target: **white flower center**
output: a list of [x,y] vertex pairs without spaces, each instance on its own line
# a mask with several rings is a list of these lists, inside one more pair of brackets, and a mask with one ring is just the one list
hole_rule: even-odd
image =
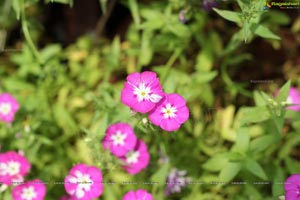
[[0,113],[3,113],[1,114],[6,115],[10,113],[11,111],[11,104],[9,103],[1,103],[0,106]]
[[22,192],[21,196],[22,200],[31,200],[37,197],[37,194],[34,189],[33,186],[29,186],[29,187],[23,189]]
[[134,94],[137,95],[138,101],[139,102],[143,101],[144,100],[149,100],[150,98],[151,88],[144,85],[146,84],[142,83],[137,87],[134,87]]
[[119,146],[124,146],[125,143],[124,142],[127,136],[126,134],[123,134],[119,131],[118,131],[113,135],[111,136],[111,140],[113,140],[113,144],[114,146],[121,145]]
[[9,161],[7,165],[8,166],[7,171],[7,173],[11,176],[18,174],[20,171],[20,163],[12,161]]
[[138,162],[139,154],[139,152],[137,151],[131,151],[133,152],[129,152],[126,156],[126,162],[129,164],[134,164]]
[[161,109],[162,114],[163,112],[164,118],[172,118],[176,117],[177,108],[176,107],[172,107],[170,103],[169,102],[166,106]]
[[154,103],[158,103],[162,98],[162,96],[155,94],[149,94],[152,92],[150,87],[145,85],[144,83],[140,83],[138,87],[130,83],[129,83],[134,89],[134,94],[137,95],[138,101],[139,102],[143,101],[144,100],[150,101]]
[[76,191],[71,192],[76,194],[74,195],[78,198],[82,198],[84,195],[86,191],[90,191],[91,187],[93,183],[93,181],[91,179],[89,174],[83,174],[79,171],[76,171],[75,174],[76,175],[74,178],[74,176],[69,179],[70,182],[73,183],[77,184],[77,186]]

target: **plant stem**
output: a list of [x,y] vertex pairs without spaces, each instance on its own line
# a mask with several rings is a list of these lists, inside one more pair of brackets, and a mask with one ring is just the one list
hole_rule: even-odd
[[20,0],[21,14],[21,18],[22,30],[26,40],[33,53],[37,60],[39,64],[43,64],[44,62],[42,58],[35,45],[34,44],[29,32],[27,23],[26,18],[25,11],[25,7],[24,0]]
[[164,74],[161,79],[161,85],[162,83],[162,86],[165,81],[167,77],[167,76],[170,72],[172,66],[180,54],[181,54],[182,50],[183,49],[177,48],[172,55],[165,66],[166,66],[166,70]]

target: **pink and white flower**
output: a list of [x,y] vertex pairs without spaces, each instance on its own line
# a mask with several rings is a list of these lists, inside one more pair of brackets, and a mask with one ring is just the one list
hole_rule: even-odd
[[102,142],[105,149],[109,149],[112,153],[113,154],[117,156],[124,156],[127,152],[131,150],[135,147],[137,139],[132,127],[128,124],[124,123],[117,123],[108,127],[107,131],[106,129],[106,134]]
[[159,80],[154,72],[146,71],[140,74],[136,72],[131,74],[127,76],[127,82],[125,82],[124,87],[121,93],[121,101],[126,105],[130,107],[134,111],[142,113],[146,113],[152,110],[155,106],[162,98],[164,93],[163,92]]
[[19,105],[15,98],[11,95],[7,93],[4,93],[0,95],[0,119],[1,121],[9,123],[13,121],[15,116],[15,114],[18,110],[19,109]]
[[0,182],[1,182],[7,185],[11,185],[14,182],[22,182],[29,171],[31,167],[30,163],[28,161],[24,156],[17,153],[13,151],[8,151],[10,152],[2,153],[0,155]]
[[128,152],[125,156],[119,157],[125,164],[123,167],[128,173],[132,174],[136,174],[140,172],[140,171],[148,166],[150,158],[150,153],[149,155],[148,149],[146,145],[142,140],[138,140],[134,149]]
[[46,194],[46,187],[44,183],[40,180],[39,179],[35,179],[35,180],[30,181],[16,186],[16,187],[13,188],[12,193],[13,200],[43,200]]
[[92,166],[88,166],[84,164],[76,164],[70,171],[69,175],[65,177],[65,189],[68,194],[74,198],[80,200],[90,200],[96,198],[97,198],[103,193],[102,175],[101,171],[96,167]]
[[136,191],[130,191],[123,196],[122,200],[153,200],[153,199],[152,195],[145,190],[141,189],[140,189]]
[[189,117],[189,110],[186,105],[184,98],[177,94],[167,94],[169,95],[165,95],[164,99],[149,113],[149,118],[151,122],[155,125],[159,126],[163,129],[167,131],[173,131],[178,130],[183,123],[186,122]]

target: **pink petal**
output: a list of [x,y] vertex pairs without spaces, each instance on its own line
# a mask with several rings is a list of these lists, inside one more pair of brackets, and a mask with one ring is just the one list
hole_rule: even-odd
[[152,110],[155,106],[155,104],[149,101],[140,101],[142,102],[138,102],[131,108],[136,111],[144,114]]
[[177,114],[175,118],[176,121],[180,124],[184,123],[189,117],[189,111],[187,107],[185,105],[184,107],[178,108],[178,110],[176,114]]
[[165,130],[168,131],[175,131],[179,129],[180,128],[180,124],[174,119],[165,119],[161,121],[160,127]]
[[186,105],[186,103],[185,99],[181,96],[177,94],[169,94],[167,97],[167,101],[171,103],[171,105],[178,107],[181,107]]
[[129,83],[125,83],[125,86],[121,93],[121,101],[126,105],[130,107],[133,107],[137,101],[137,97],[134,95],[133,90],[128,87],[132,87],[127,84]]
[[159,126],[160,125],[162,120],[164,119],[163,114],[161,111],[161,106],[158,106],[154,108],[149,114],[149,119],[151,122],[152,123],[157,126]]
[[123,196],[122,200],[136,200],[135,192],[133,191],[131,191],[127,193]]
[[141,81],[143,82],[148,84],[146,85],[150,85],[153,81],[157,81],[156,74],[156,73],[148,71],[145,71],[141,73]]
[[141,79],[140,78],[140,74],[137,72],[135,72],[127,76],[127,81],[133,84],[134,85],[138,85],[139,82],[140,84]]

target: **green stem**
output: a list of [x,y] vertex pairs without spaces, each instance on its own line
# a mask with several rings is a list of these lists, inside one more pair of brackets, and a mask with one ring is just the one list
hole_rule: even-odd
[[166,70],[161,79],[161,83],[163,86],[164,81],[165,83],[166,78],[170,72],[172,66],[182,51],[182,49],[178,48],[177,48],[172,55],[168,61],[166,65]]
[[25,7],[24,0],[20,0],[21,14],[21,18],[22,30],[26,40],[33,53],[37,60],[39,64],[43,64],[44,62],[42,58],[35,45],[34,44],[29,32],[27,23],[26,18],[25,11]]

